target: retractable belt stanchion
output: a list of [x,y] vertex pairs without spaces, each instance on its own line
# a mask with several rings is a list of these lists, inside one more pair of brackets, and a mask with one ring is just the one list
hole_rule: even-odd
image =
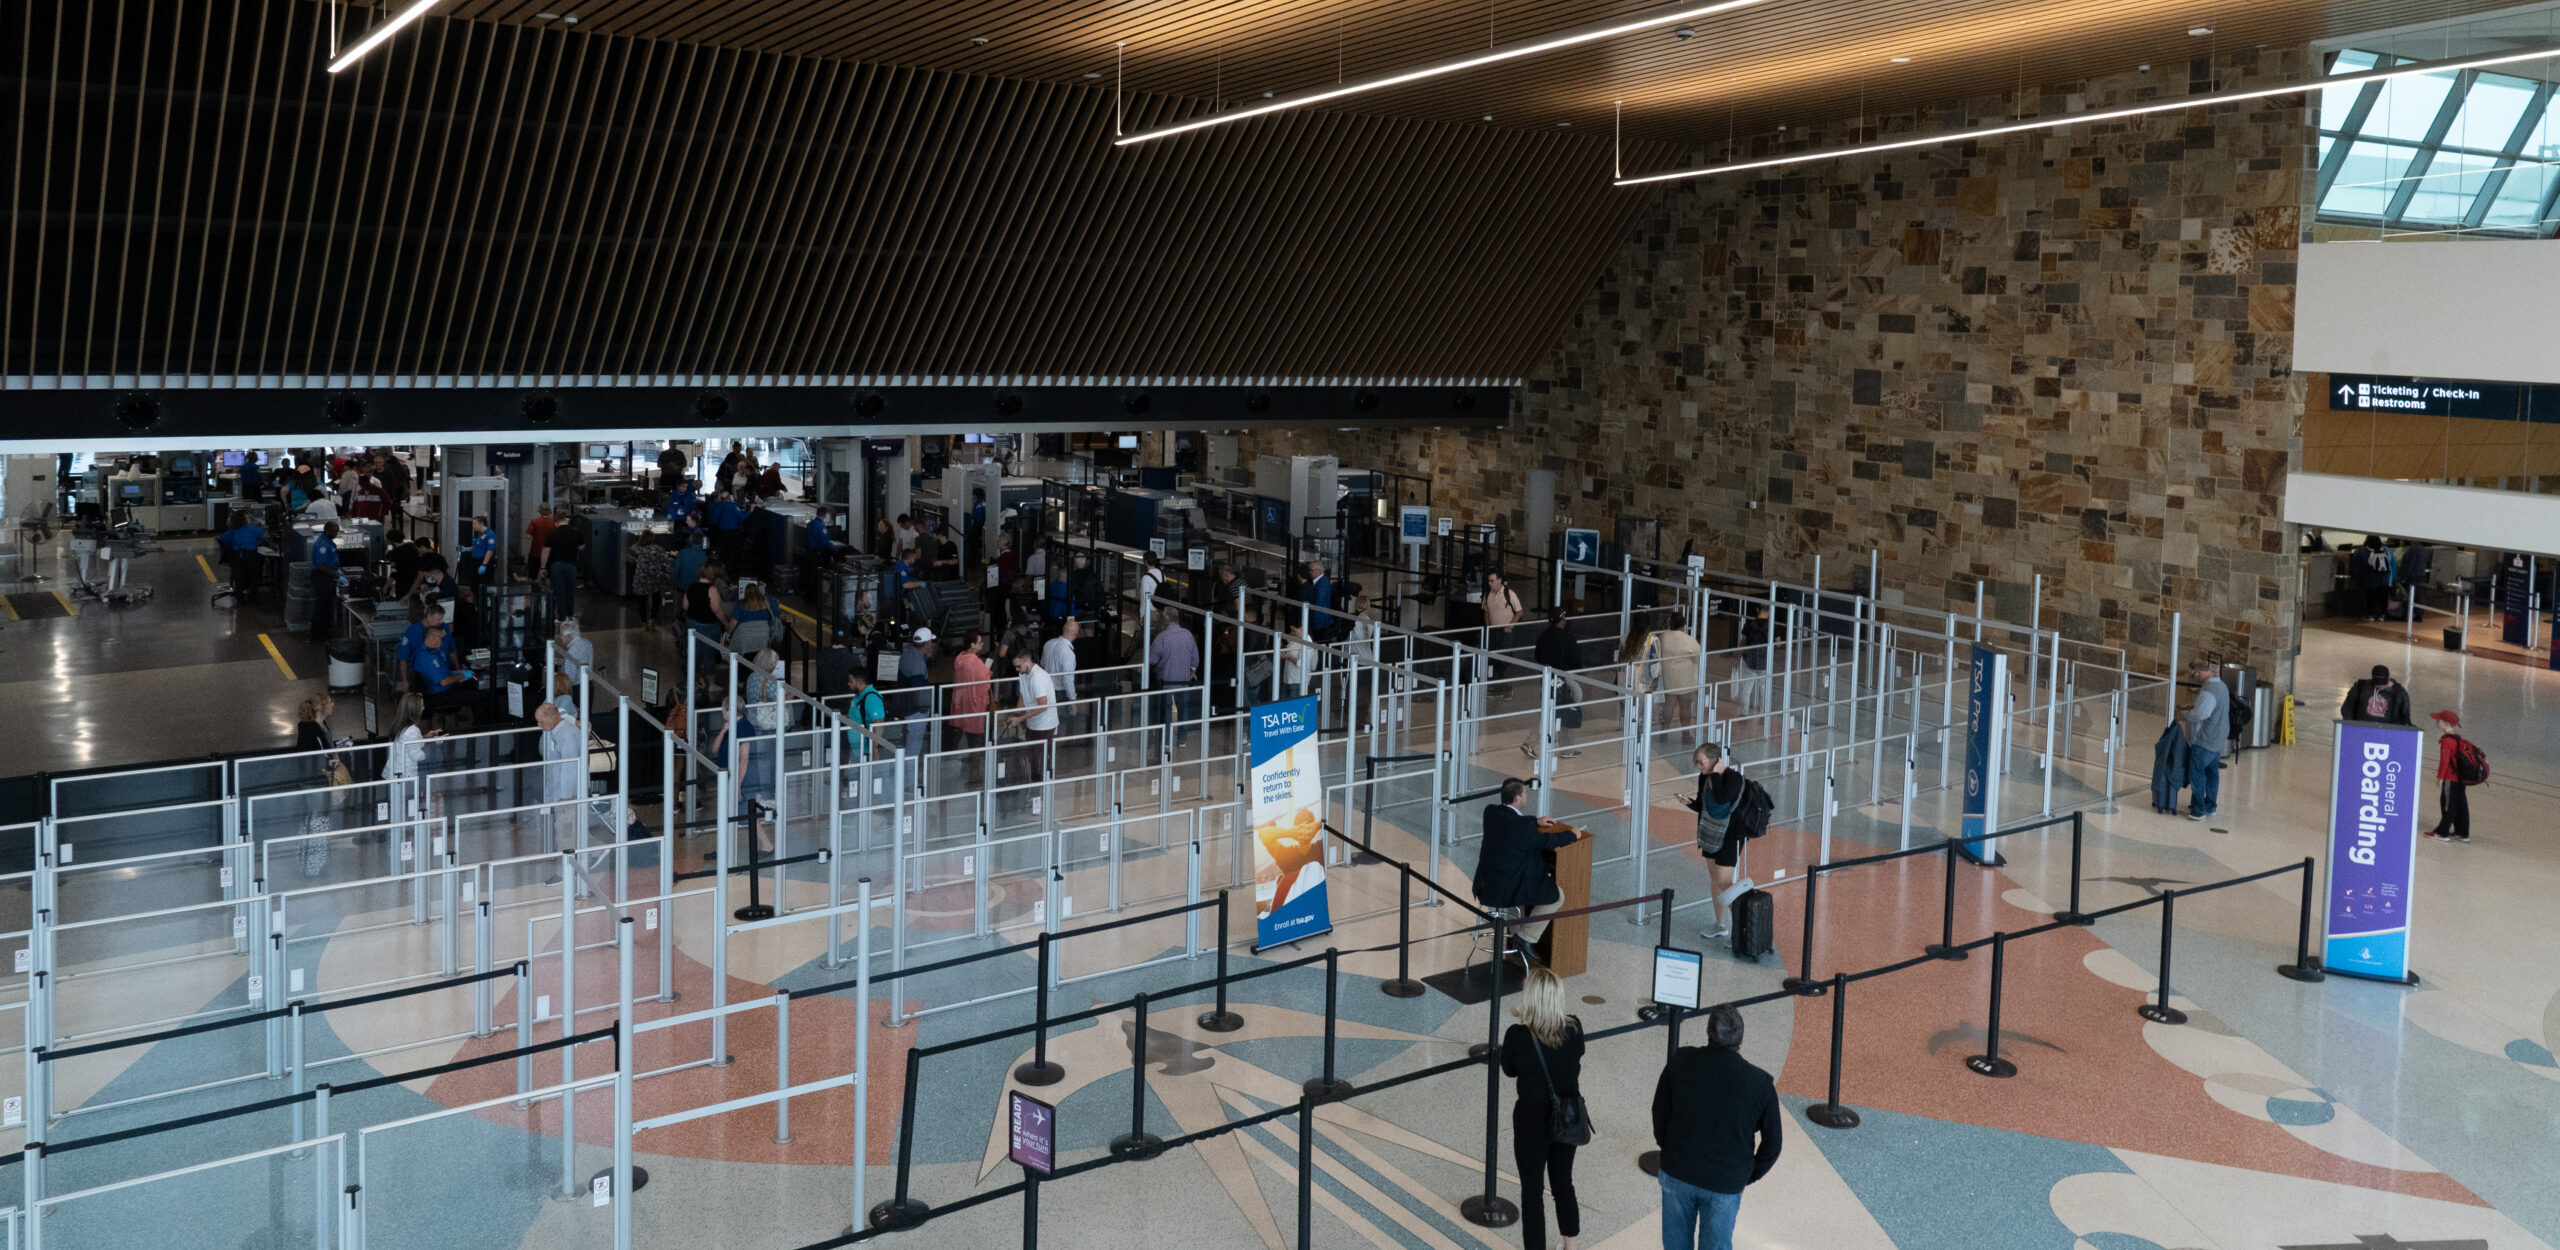
[[2054,915],[2055,920],[2066,925],[2083,926],[2094,924],[2094,919],[2081,909],[2081,871],[2084,830],[2084,815],[2076,809],[2071,815],[2072,833],[2070,860],[2069,901],[2065,910]]
[[2001,1024],[2006,934],[1995,930],[1992,936],[1986,1052],[1967,1058],[1965,1067],[1977,1074],[1994,1078],[2007,1078],[2017,1074],[2016,1064],[2000,1055]]
[[1481,1060],[1486,1068],[1484,1155],[1482,1192],[1470,1195],[1460,1202],[1460,1214],[1470,1222],[1483,1227],[1500,1228],[1514,1224],[1520,1218],[1517,1206],[1497,1193],[1497,1157],[1499,1145],[1498,1111],[1501,1073],[1499,1058],[1500,1005],[1502,1000],[1503,954],[1506,938],[1504,920],[1497,914],[1492,921],[1494,964],[1491,996],[1488,1001],[1487,1036]]
[[889,1201],[875,1206],[867,1213],[870,1227],[892,1229],[912,1227],[923,1222],[930,1212],[928,1205],[910,1196],[910,1186],[921,1056],[918,1050],[911,1048],[907,1051],[894,1197]]
[[1336,1078],[1336,1054],[1338,1003],[1338,948],[1328,947],[1325,953],[1326,999],[1321,1075],[1304,1083],[1302,1087],[1306,1095],[1320,1101],[1333,1101],[1347,1096],[1354,1091],[1352,1083]]
[[1944,843],[1943,870],[1942,926],[1940,941],[1924,947],[1927,954],[1943,960],[1960,961],[1969,958],[1969,952],[1954,941],[1953,934],[1953,913],[1958,840],[1950,839]]
[[1391,997],[1412,998],[1421,996],[1427,987],[1410,976],[1410,927],[1412,907],[1412,873],[1399,865],[1399,892],[1397,958],[1397,975],[1380,985],[1381,992]]
[[1218,933],[1216,982],[1216,1002],[1213,1010],[1198,1017],[1196,1021],[1199,1027],[1212,1032],[1232,1032],[1243,1028],[1244,1018],[1229,1009],[1228,997],[1229,963],[1229,923],[1230,901],[1228,889],[1218,891],[1217,923]]
[[2310,929],[2312,913],[2315,903],[2314,860],[2307,856],[2299,863],[2302,874],[2296,960],[2291,964],[2279,966],[2276,971],[2287,978],[2304,982],[2320,982],[2325,980],[2325,971],[2318,957],[2312,954],[2310,942]]
[[1813,978],[1812,961],[1817,912],[1818,887],[1823,873],[1823,865],[1812,865],[1807,870],[1804,882],[1805,898],[1799,965],[1796,975],[1783,979],[1782,987],[1799,996],[1819,996],[1828,991],[1826,984]]
[[2137,1010],[2146,1020],[2166,1025],[2183,1025],[2188,1019],[2185,1013],[2170,1006],[2171,960],[2174,929],[2174,908],[2178,891],[2165,888],[2160,895],[2161,911],[2161,936],[2157,1001],[2142,1004]]
[[1055,934],[1044,930],[1036,935],[1035,1032],[1034,1058],[1013,1070],[1016,1083],[1033,1086],[1047,1086],[1061,1081],[1065,1075],[1064,1068],[1048,1059],[1048,1027],[1050,982]]
[[1116,1157],[1129,1160],[1151,1159],[1161,1154],[1164,1148],[1161,1139],[1145,1130],[1144,1104],[1148,1091],[1146,1072],[1148,1061],[1148,996],[1142,991],[1133,996],[1134,1020],[1131,1071],[1131,1126],[1129,1132],[1113,1139],[1109,1144],[1110,1152]]
[[1849,980],[1844,972],[1832,977],[1828,988],[1833,999],[1827,1100],[1807,1107],[1804,1114],[1813,1123],[1836,1129],[1855,1128],[1860,1122],[1857,1113],[1840,1102],[1841,1088],[1843,1036],[1845,1020],[1845,990]]

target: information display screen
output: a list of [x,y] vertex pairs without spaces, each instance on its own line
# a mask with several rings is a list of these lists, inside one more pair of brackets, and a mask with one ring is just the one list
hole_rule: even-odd
[[1696,1009],[1699,1005],[1703,966],[1701,952],[1658,946],[1654,951],[1654,971],[1652,997],[1657,1004],[1685,1009]]

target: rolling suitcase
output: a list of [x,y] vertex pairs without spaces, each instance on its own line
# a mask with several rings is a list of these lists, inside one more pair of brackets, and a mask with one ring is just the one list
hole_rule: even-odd
[[1774,942],[1774,902],[1771,895],[1761,889],[1751,889],[1738,896],[1733,902],[1730,929],[1732,952],[1738,958],[1755,961],[1772,950]]

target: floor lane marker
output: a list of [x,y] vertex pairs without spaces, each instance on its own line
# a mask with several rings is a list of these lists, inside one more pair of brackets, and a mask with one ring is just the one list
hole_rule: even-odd
[[211,583],[219,584],[204,555],[198,552],[194,558],[203,571],[207,581]]
[[65,592],[57,590],[50,593],[63,607],[66,615],[76,617],[79,613],[78,609]]
[[288,682],[297,681],[296,676],[268,634],[260,633],[258,638]]

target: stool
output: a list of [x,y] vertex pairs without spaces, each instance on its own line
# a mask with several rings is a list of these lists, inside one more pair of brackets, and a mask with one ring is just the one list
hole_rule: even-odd
[[1515,926],[1527,916],[1528,908],[1512,906],[1487,909],[1490,914],[1501,919],[1505,925],[1502,938],[1503,950],[1497,952],[1494,947],[1494,930],[1487,928],[1477,933],[1462,968],[1462,980],[1479,956],[1487,957],[1491,962],[1494,977],[1500,978],[1500,956],[1517,953],[1525,964],[1535,962],[1535,956],[1528,943],[1520,939]]

